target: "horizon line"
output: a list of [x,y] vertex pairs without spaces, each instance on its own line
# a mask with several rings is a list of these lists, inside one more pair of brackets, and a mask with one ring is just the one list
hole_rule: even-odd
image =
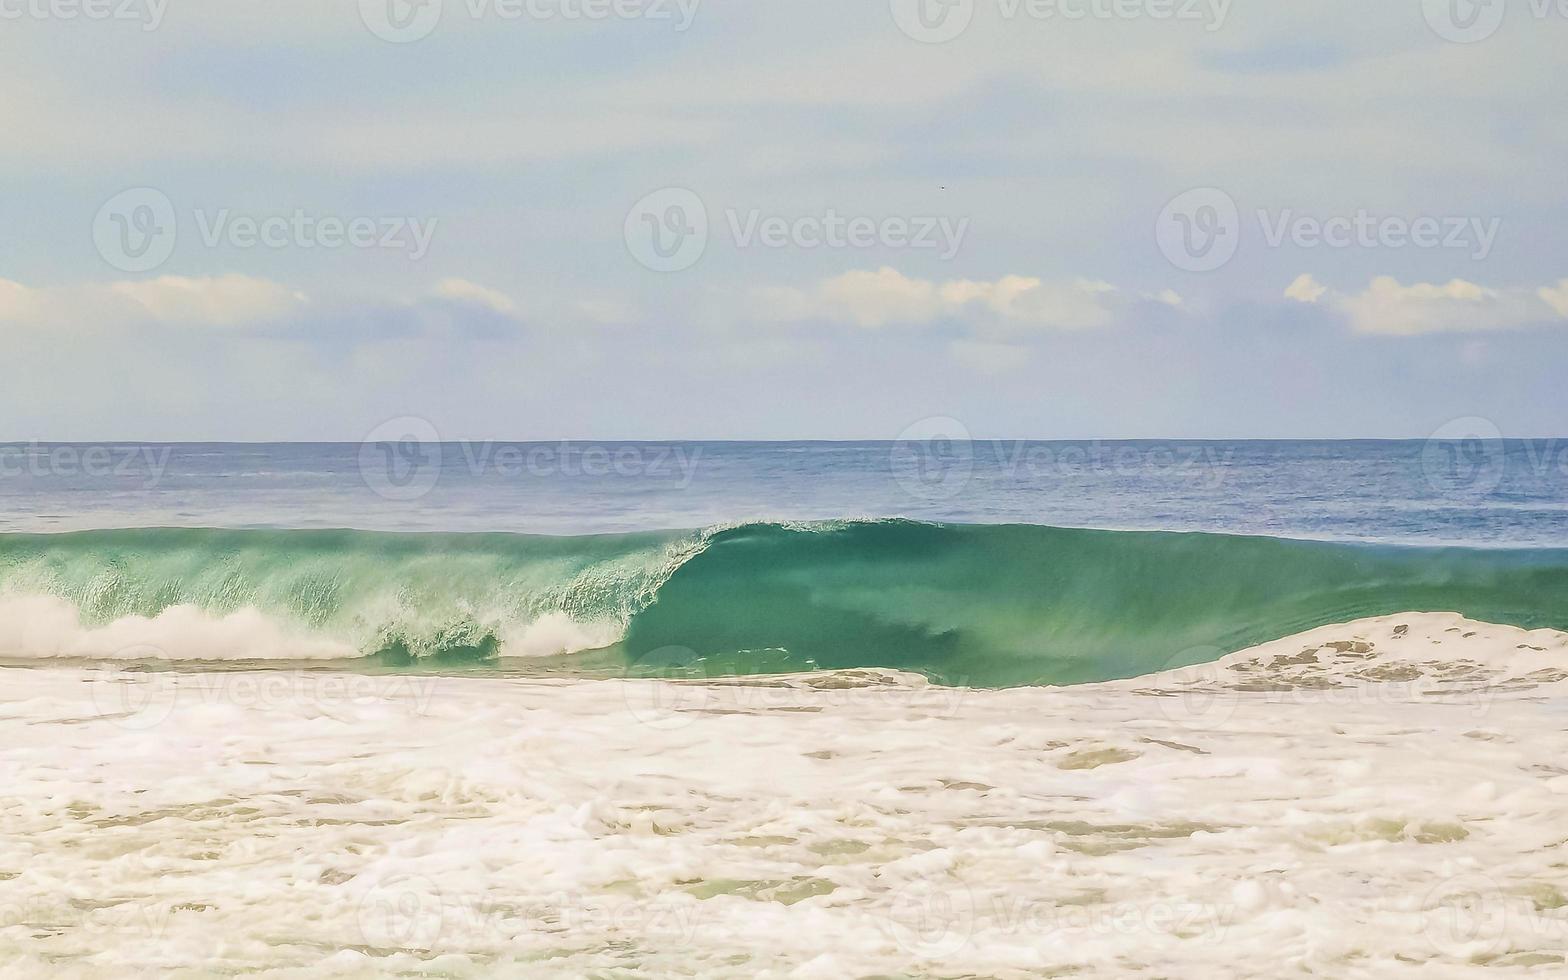
[[[1545,440],[1568,440],[1568,435],[1476,436],[1426,436],[1305,436],[1228,437],[1214,436],[1122,436],[1072,437],[990,436],[961,439],[939,436],[922,439],[857,438],[629,438],[573,437],[532,438],[476,437],[416,441],[432,445],[456,445],[468,443],[494,443],[516,445],[544,445],[574,443],[598,445],[619,444],[790,445],[892,445],[945,440],[956,444],[1005,442],[1026,443],[1123,443],[1146,442],[1222,443],[1364,443],[1455,442],[1473,438],[1483,442],[1519,442]],[[184,446],[350,446],[391,441],[359,439],[325,440],[135,439],[32,439],[0,440],[0,447],[47,446],[126,446],[149,445]]]

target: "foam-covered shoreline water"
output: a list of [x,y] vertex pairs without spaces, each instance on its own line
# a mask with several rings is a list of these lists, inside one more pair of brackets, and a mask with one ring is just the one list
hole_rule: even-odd
[[1189,533],[1096,531],[1025,525],[948,525],[868,520],[799,525],[749,524],[705,530],[560,538],[511,534],[408,534],[350,531],[150,529],[0,536],[0,658],[280,662],[372,658],[381,667],[440,664],[451,669],[599,651],[634,674],[710,676],[876,667],[919,672],[947,685],[992,687],[1093,682],[1210,660],[1237,649],[1329,623],[1409,609],[1453,610],[1476,618],[1528,627],[1568,627],[1568,550],[1421,548]]
[[443,975],[792,977],[891,976],[1505,976],[1561,972],[1568,935],[1568,879],[1560,852],[1568,807],[1568,635],[1474,623],[1450,614],[1402,614],[1302,633],[1201,666],[1108,683],[989,691],[935,686],[914,675],[874,669],[706,681],[465,678],[307,671],[178,673],[69,668],[0,670],[0,775],[7,787],[0,859],[0,959],[11,976],[87,977],[231,971],[271,976]]

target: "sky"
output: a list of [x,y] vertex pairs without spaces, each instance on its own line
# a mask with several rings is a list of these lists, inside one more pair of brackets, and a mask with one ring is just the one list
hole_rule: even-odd
[[443,439],[892,439],[933,425],[979,438],[1424,438],[1434,433],[1562,436],[1568,411],[1568,4],[1536,0],[790,0],[0,0],[0,333],[7,358],[0,400],[0,440],[354,440],[412,418]]

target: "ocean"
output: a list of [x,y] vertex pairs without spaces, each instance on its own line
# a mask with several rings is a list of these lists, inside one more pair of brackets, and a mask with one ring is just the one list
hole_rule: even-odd
[[421,443],[229,445],[13,445],[0,447],[0,607],[3,656],[261,664],[330,659],[374,670],[429,669],[692,677],[871,667],[914,671],[946,685],[996,687],[1105,681],[1193,663],[1325,624],[1410,610],[1448,611],[1525,628],[1568,626],[1568,446],[1553,442],[960,442],[926,439],[893,443]]
[[488,531],[572,535],[697,528],[753,522],[804,522],[893,517],[954,524],[1024,524],[1128,530],[1198,531],[1326,540],[1473,546],[1568,546],[1568,440],[973,442],[923,437],[896,442],[434,443],[407,439],[345,444],[0,444],[0,531],[48,531],[161,526],[291,529],[334,528],[397,531]]
[[1557,442],[991,443],[928,439],[897,443],[671,444],[31,445],[0,447],[0,781],[0,961],[25,976],[872,977],[1446,976],[1561,972],[1568,922],[1560,844],[1568,812],[1568,478]]

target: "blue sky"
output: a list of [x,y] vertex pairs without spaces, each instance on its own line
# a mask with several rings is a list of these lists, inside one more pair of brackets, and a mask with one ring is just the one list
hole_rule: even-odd
[[117,0],[88,17],[78,0],[0,0],[0,327],[9,355],[0,439],[357,439],[390,418],[421,417],[444,438],[892,438],[924,419],[951,416],[977,437],[1422,437],[1472,417],[1508,436],[1561,435],[1568,360],[1568,91],[1562,84],[1568,15],[1537,0],[1261,3],[1239,0],[797,0],[791,3],[643,0],[281,0],[223,3]]

